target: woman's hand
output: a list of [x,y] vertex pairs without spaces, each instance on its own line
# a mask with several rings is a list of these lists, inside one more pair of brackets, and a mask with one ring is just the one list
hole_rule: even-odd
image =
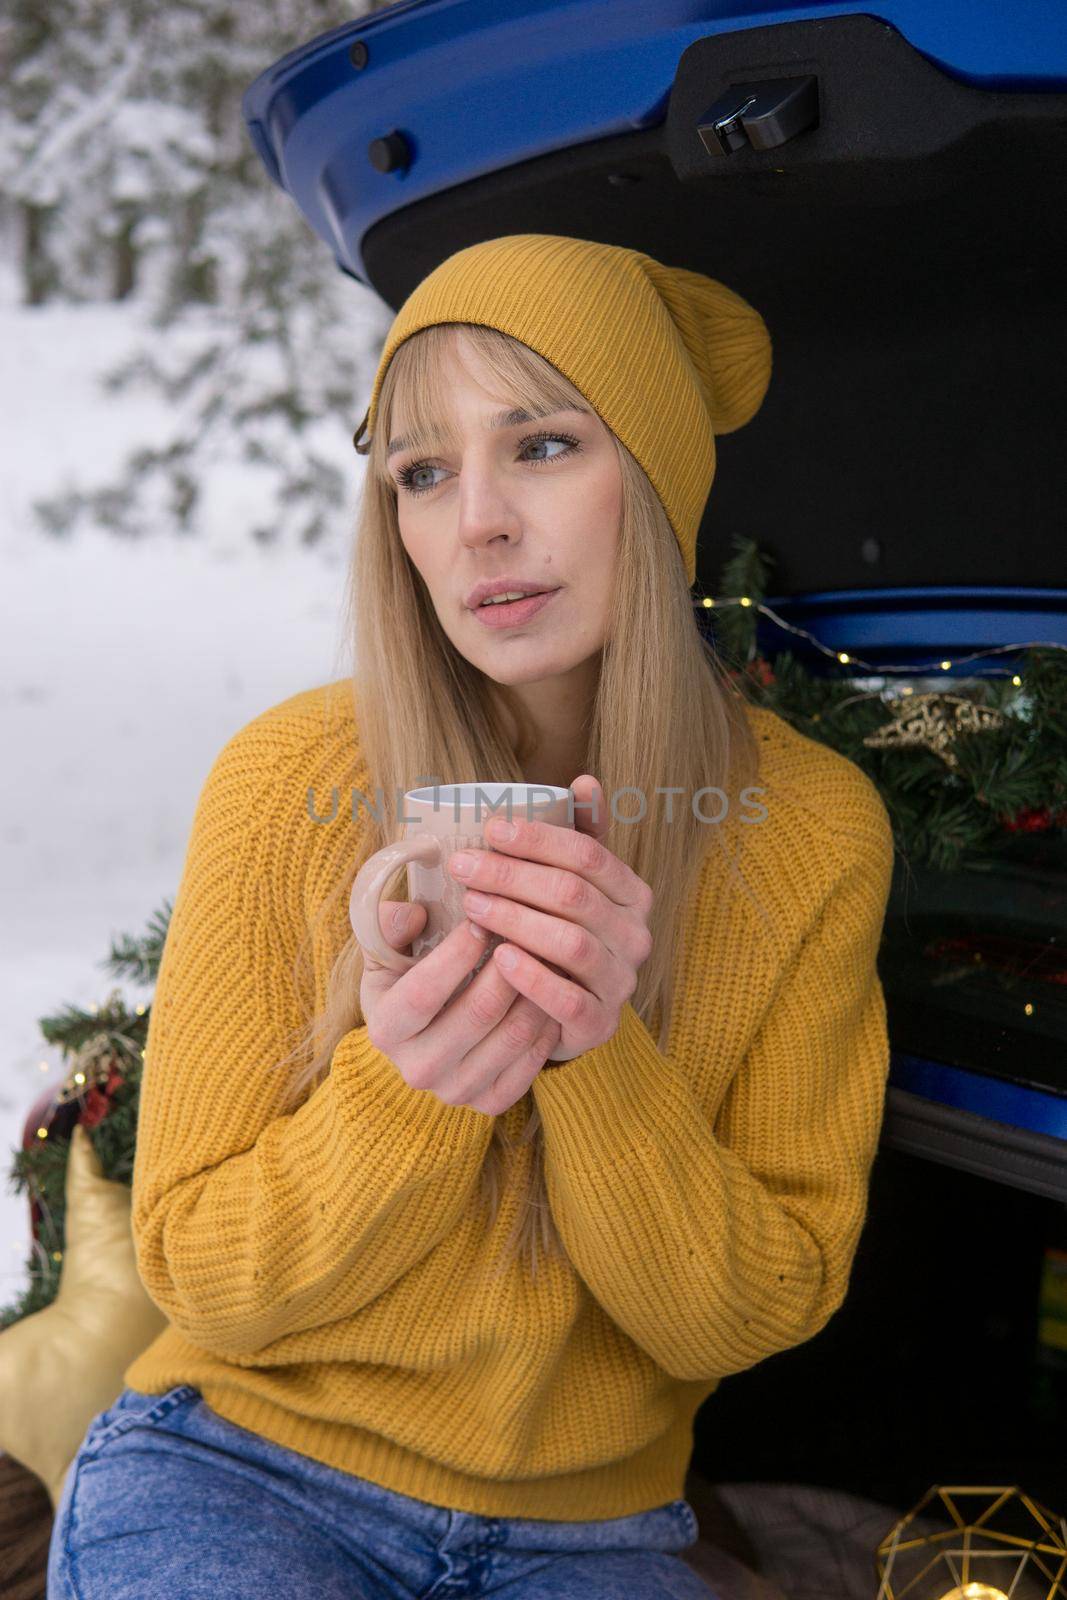
[[[574,829],[513,817],[514,837],[508,841],[497,836],[498,818],[485,825],[489,850],[465,851],[476,863],[467,877],[453,871],[454,855],[447,864],[456,879],[470,886],[463,905],[468,917],[509,941],[498,946],[486,966],[500,965],[508,982],[561,1026],[560,1043],[568,1059],[612,1038],[618,1027],[621,1010],[636,988],[637,972],[652,952],[652,941],[647,922],[655,899],[651,887],[600,841],[608,826],[603,814],[603,791],[593,776],[584,774],[571,784],[576,800]],[[471,897],[471,890],[488,897],[483,909]],[[595,816],[586,808],[593,801]]]
[[[468,1106],[492,1116],[501,1114],[522,1097],[560,1039],[560,1026],[535,1003],[519,994],[491,959],[458,996],[454,991],[485,953],[485,940],[464,921],[405,973],[395,973],[365,952],[360,999],[370,1042],[393,1060],[405,1081],[414,1089],[428,1089],[445,1104]],[[426,908],[418,902],[381,901],[379,923],[385,941],[398,950],[408,946],[425,924]],[[399,929],[393,927],[394,912],[404,914]]]

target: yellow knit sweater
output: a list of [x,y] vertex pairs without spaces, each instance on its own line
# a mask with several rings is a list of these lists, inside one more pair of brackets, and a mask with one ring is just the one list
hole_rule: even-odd
[[[889,1051],[876,958],[893,862],[889,819],[876,789],[859,768],[761,708],[749,710],[760,745],[766,819],[744,829],[743,873],[772,918],[770,934],[745,895],[697,892],[666,1053],[628,1004],[612,1040],[536,1078],[532,1091],[543,1119],[548,1196],[569,1257],[492,1271],[516,1214],[510,1190],[490,1232],[476,1190],[494,1119],[411,1088],[359,1026],[341,1038],[325,1080],[292,1111],[282,1111],[284,1072],[272,1072],[304,1021],[290,969],[310,916],[353,860],[352,788],[375,795],[360,761],[347,679],[297,694],[251,720],[219,752],[201,792],[160,968],[145,1053],[131,1218],[142,1282],[169,1325],[125,1370],[124,1383],[153,1394],[187,1381],[223,1416],[278,1443],[412,1497],[481,1515],[580,1520],[629,1514],[683,1495],[696,1410],[722,1379],[815,1335],[845,1298],[882,1117]],[[321,1005],[330,958],[347,933],[347,895],[314,943],[315,1002]],[[524,1190],[526,1145],[507,1157]],[[505,1114],[512,1135],[526,1120],[522,1100]]]

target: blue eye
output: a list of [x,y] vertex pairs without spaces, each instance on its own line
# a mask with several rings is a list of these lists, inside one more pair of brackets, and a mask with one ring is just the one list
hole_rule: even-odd
[[[527,464],[537,466],[559,460],[583,448],[579,440],[569,435],[542,432],[523,437],[518,447],[520,452],[529,445],[544,442],[559,442],[567,447],[555,455],[529,459]],[[397,484],[409,494],[415,496],[429,492],[436,484],[415,485],[414,478],[416,473],[435,470],[431,463],[422,461],[408,464],[396,473]]]

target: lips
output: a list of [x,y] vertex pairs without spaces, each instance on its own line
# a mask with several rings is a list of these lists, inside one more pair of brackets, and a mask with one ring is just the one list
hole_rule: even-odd
[[466,597],[464,603],[471,609],[475,609],[486,600],[516,591],[524,597],[538,593],[548,592],[559,585],[544,585],[533,583],[521,576],[510,574],[476,584]]
[[557,589],[532,594],[518,601],[481,605],[470,608],[480,623],[489,628],[501,628],[525,623],[543,610],[561,590]]

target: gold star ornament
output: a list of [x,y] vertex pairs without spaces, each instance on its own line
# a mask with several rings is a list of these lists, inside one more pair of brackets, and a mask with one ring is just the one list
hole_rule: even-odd
[[980,705],[965,697],[936,692],[903,698],[891,704],[893,719],[864,738],[865,746],[880,748],[922,747],[935,753],[952,769],[959,764],[951,746],[958,734],[995,729],[1005,721],[1002,714],[993,708]]

